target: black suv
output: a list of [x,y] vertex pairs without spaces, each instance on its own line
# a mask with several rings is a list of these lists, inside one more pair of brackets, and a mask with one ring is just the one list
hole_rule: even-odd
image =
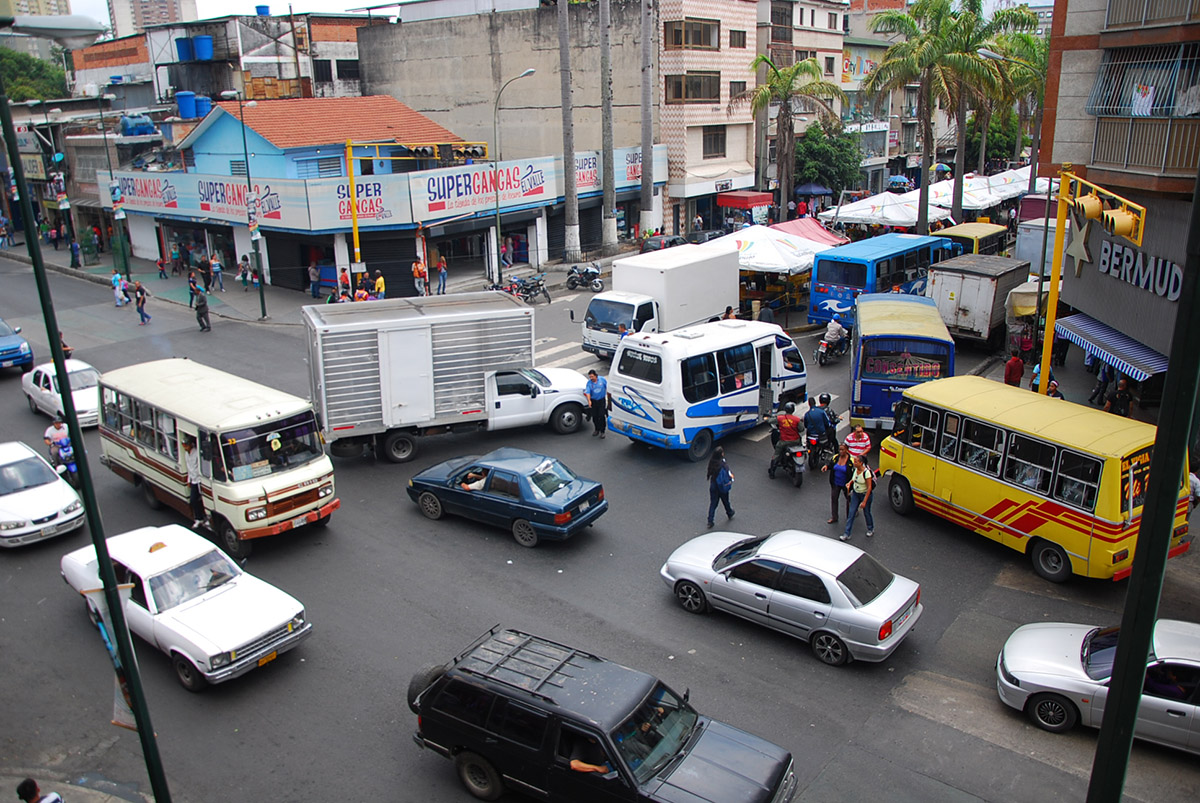
[[639,801],[662,803],[788,803],[795,793],[797,784],[789,751],[719,721],[703,717],[688,705],[688,694],[678,695],[655,677],[545,639],[517,631],[492,628],[448,664],[427,667],[414,676],[408,690],[409,706],[419,716],[414,742],[454,760],[461,781],[471,794],[482,800],[497,800],[507,787],[538,799],[568,803]]

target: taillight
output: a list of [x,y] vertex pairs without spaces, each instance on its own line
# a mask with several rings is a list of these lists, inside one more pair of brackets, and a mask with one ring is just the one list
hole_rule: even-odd
[[914,602],[914,607],[920,604],[921,594],[921,590],[918,586],[917,594],[916,598]]
[[559,525],[568,523],[573,515],[569,512],[559,513],[554,515],[554,523]]
[[1173,538],[1180,538],[1188,534],[1188,524],[1184,523],[1174,529]]
[[882,642],[892,635],[893,631],[893,623],[890,619],[884,623],[879,630],[878,635],[878,640]]
[[675,414],[673,409],[663,409],[662,413],[663,429],[675,429]]
[[1125,560],[1129,557],[1129,549],[1123,549],[1112,554],[1112,563],[1116,564]]
[[605,495],[603,487],[599,488],[598,501],[603,501],[605,497]]

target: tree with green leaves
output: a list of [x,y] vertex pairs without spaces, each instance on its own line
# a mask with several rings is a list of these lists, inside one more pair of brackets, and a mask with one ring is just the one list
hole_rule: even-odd
[[[1049,64],[1049,38],[1024,32],[1005,34],[998,39],[999,53],[1007,59],[1001,63],[1006,71],[1020,109],[1032,108],[1033,115],[1031,135],[1032,143],[1032,157],[1035,162],[1039,148],[1045,97],[1045,89]],[[1018,127],[1022,132],[1029,118],[1018,112]],[[1030,176],[1029,192],[1033,192],[1037,172],[1035,164]],[[1019,147],[1014,152],[1014,158],[1019,158],[1020,152]]]
[[65,73],[61,66],[6,48],[0,48],[0,71],[8,95],[15,103],[33,99],[41,100],[63,98],[67,96]]
[[862,150],[857,136],[845,132],[837,125],[823,121],[819,124],[810,126],[796,142],[795,151],[796,170],[795,177],[796,184],[817,183],[832,189],[834,197],[839,197],[842,190],[857,185],[861,178]]
[[[984,117],[978,112],[968,118],[967,126],[969,130],[966,148],[968,162],[985,162],[990,159],[1006,159],[1015,147],[1013,143],[1023,143],[1024,135],[1020,128],[1017,113],[1011,106],[1000,106],[996,111]],[[986,134],[983,132],[986,124]]]
[[846,102],[846,96],[839,86],[825,80],[823,71],[814,58],[798,61],[789,67],[778,68],[767,55],[758,55],[749,68],[756,72],[761,65],[767,68],[766,81],[731,100],[731,106],[743,100],[749,100],[752,109],[756,114],[776,104],[779,108],[776,121],[777,173],[781,207],[785,208],[794,187],[795,158],[789,158],[795,151],[794,104],[802,100],[812,101],[824,118],[832,120],[834,116],[832,101]]

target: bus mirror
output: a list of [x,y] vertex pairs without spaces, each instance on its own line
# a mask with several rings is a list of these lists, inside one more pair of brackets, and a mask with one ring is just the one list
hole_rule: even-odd
[[572,322],[575,322],[575,316],[573,308],[568,310],[569,314],[569,317]]

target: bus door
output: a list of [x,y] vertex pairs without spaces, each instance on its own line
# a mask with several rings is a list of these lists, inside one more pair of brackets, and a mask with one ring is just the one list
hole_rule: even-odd
[[921,491],[938,495],[935,480],[937,463],[936,454],[936,446],[942,412],[921,405],[913,404],[910,417],[908,447],[902,451],[901,472],[909,482],[914,492]]
[[[773,358],[775,350],[774,343],[758,347],[759,385],[758,414],[760,419],[767,417],[773,408],[776,396],[773,366]],[[782,391],[783,380],[781,379],[778,383]]]

